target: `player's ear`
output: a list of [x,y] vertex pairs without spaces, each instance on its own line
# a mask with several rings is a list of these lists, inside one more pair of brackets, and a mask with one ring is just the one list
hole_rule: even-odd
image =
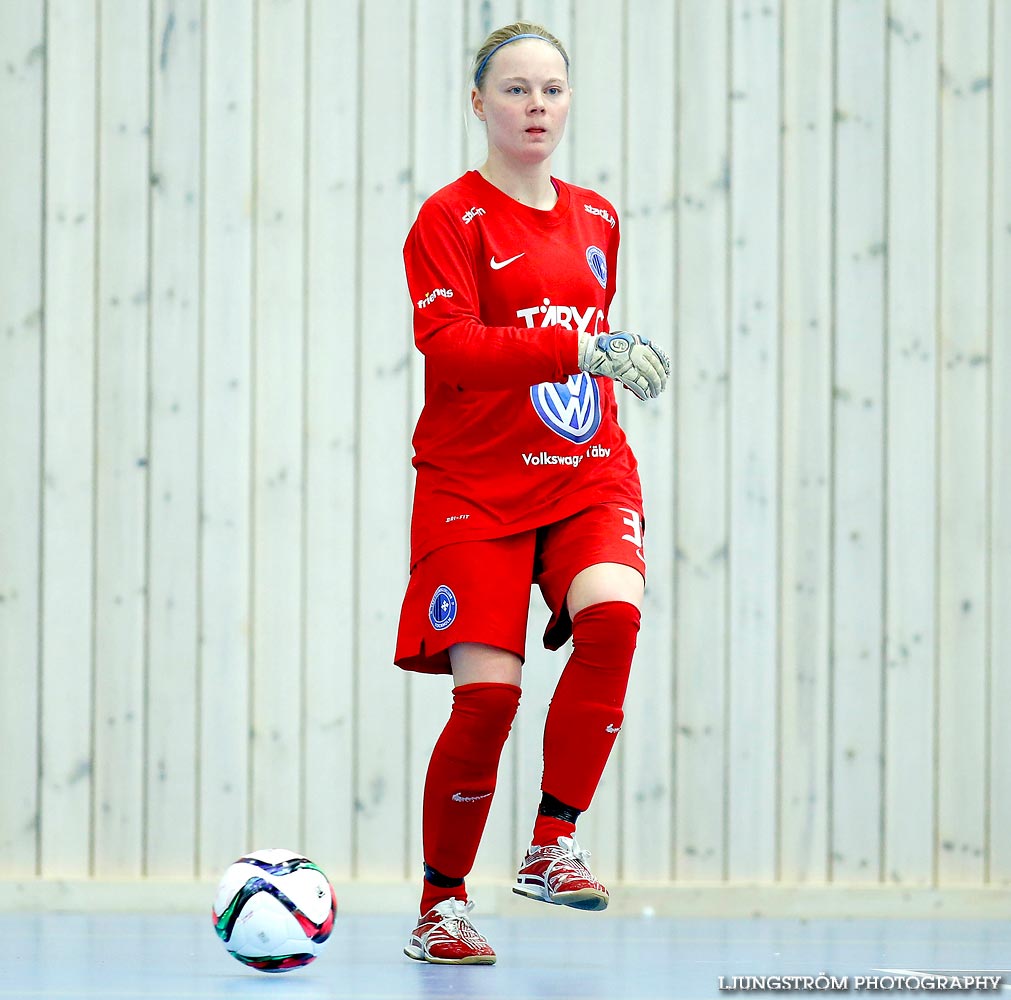
[[472,109],[476,117],[483,121],[485,120],[484,103],[480,92],[476,87],[471,90],[471,97]]

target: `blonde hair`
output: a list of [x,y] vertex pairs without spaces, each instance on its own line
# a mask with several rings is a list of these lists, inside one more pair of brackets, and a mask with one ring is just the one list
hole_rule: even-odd
[[479,91],[487,71],[488,64],[495,51],[504,45],[518,38],[525,37],[538,37],[552,44],[563,57],[567,72],[569,65],[569,57],[562,43],[543,26],[525,21],[518,21],[493,31],[486,39],[475,55],[472,70],[473,84]]

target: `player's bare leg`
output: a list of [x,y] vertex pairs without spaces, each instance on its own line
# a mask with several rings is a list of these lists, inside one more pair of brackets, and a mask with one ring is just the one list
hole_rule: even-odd
[[450,646],[449,653],[455,687],[476,683],[500,683],[521,686],[522,664],[520,658],[513,653],[491,646],[479,643],[464,642]]
[[628,603],[641,610],[645,584],[642,574],[631,566],[617,563],[600,563],[586,568],[575,576],[569,588],[566,602],[570,619],[574,619],[579,612],[594,604],[617,601]]

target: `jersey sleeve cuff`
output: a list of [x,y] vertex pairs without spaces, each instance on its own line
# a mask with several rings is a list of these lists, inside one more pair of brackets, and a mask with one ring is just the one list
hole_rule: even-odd
[[567,376],[580,373],[579,354],[579,337],[577,331],[562,328],[560,332],[562,336],[560,346],[560,358],[563,374]]

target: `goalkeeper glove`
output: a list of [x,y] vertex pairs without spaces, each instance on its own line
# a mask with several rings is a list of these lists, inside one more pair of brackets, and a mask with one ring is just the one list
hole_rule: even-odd
[[581,370],[590,374],[612,378],[620,382],[640,399],[656,398],[665,388],[670,372],[670,362],[665,352],[648,339],[635,334],[619,331],[615,331],[608,334],[589,335],[581,334],[579,338],[579,365]]

